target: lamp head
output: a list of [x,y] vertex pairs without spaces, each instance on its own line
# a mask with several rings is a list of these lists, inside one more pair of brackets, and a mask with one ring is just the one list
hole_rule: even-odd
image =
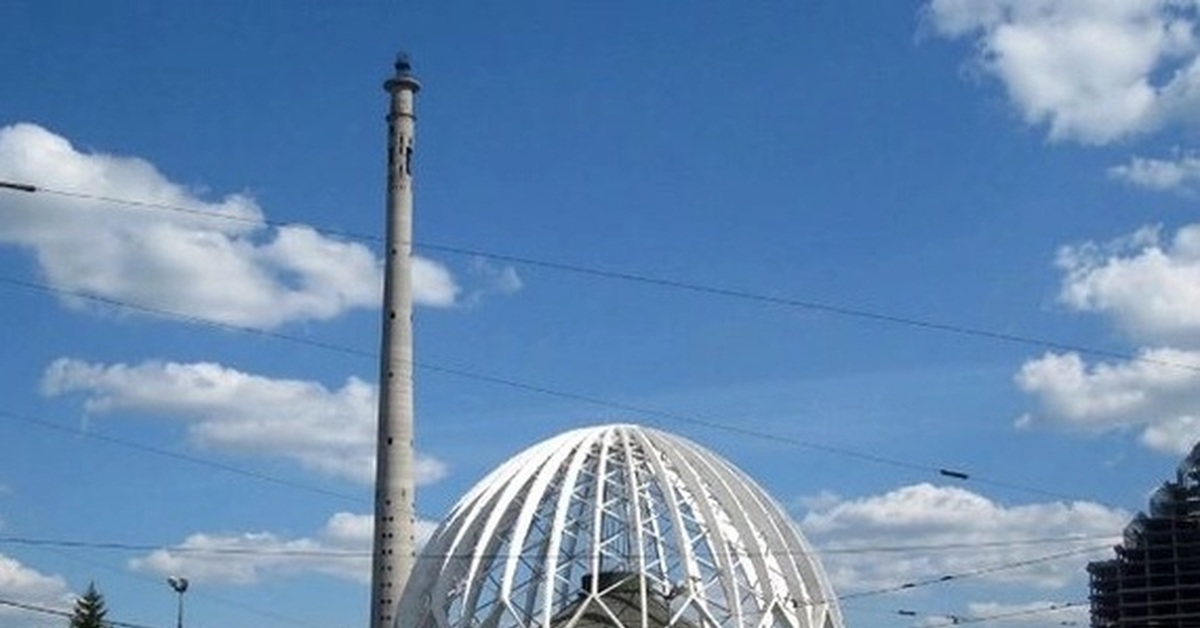
[[167,579],[168,584],[177,592],[181,594],[187,590],[189,583],[187,579],[183,577],[172,576]]

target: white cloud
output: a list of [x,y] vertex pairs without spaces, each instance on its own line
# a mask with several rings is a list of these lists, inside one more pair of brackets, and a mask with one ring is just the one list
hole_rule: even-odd
[[[0,178],[33,184],[50,189],[181,207],[188,211],[163,211],[50,193],[4,192],[6,211],[0,213],[0,242],[32,250],[46,279],[57,289],[230,324],[272,328],[293,320],[327,320],[353,308],[376,307],[380,300],[381,264],[364,245],[326,237],[305,224],[269,228],[258,205],[246,195],[232,194],[218,201],[206,201],[191,190],[166,178],[150,163],[140,159],[77,151],[66,139],[31,123],[0,127]],[[453,305],[459,289],[448,269],[427,259],[417,258],[413,270],[415,301],[427,306]],[[84,305],[84,300],[65,298],[72,306]]]
[[[156,550],[145,556],[133,559],[128,563],[132,569],[161,575],[184,574],[198,582],[248,585],[257,583],[268,577],[320,574],[342,579],[365,583],[370,580],[373,515],[340,512],[331,516],[321,531],[313,538],[286,539],[269,532],[234,534],[193,534],[177,546]],[[423,547],[437,524],[427,520],[417,520],[417,548]]]
[[1125,237],[1106,244],[1090,243],[1061,247],[1055,264],[1064,272],[1059,298],[1062,303],[1079,311],[1108,314],[1127,333],[1141,341],[1190,345],[1200,344],[1200,223],[1182,227],[1167,241],[1158,227],[1145,227]]
[[1184,154],[1172,160],[1161,160],[1134,156],[1128,164],[1111,167],[1108,171],[1110,177],[1141,187],[1156,191],[1170,191],[1189,195],[1195,193],[1200,182],[1200,157],[1193,154]]
[[65,581],[59,576],[48,576],[26,566],[11,557],[0,555],[0,596],[10,599],[31,600],[42,602],[59,601],[69,594]]
[[933,31],[947,38],[973,38],[976,44],[975,65],[1004,84],[1009,98],[1027,123],[1047,126],[1051,140],[1072,140],[1090,144],[1102,144],[1155,129],[1168,122],[1193,119],[1200,96],[1200,50],[1195,33],[1197,15],[1195,3],[1176,0],[930,0],[925,11]]
[[[316,471],[369,484],[374,479],[376,387],[356,378],[349,378],[341,388],[333,391],[316,382],[267,378],[211,363],[176,363],[151,361],[136,365],[118,364],[104,365],[63,358],[52,363],[43,374],[43,393],[54,396],[80,391],[88,396],[84,407],[89,414],[128,412],[187,423],[190,437],[200,445],[238,453],[283,456]],[[427,456],[418,456],[416,468],[418,484],[435,482],[447,473],[443,462]]]
[[[836,590],[843,594],[930,579],[1111,544],[1127,522],[1130,514],[1090,502],[1057,502],[1004,506],[968,490],[924,483],[900,488],[887,493],[850,500],[831,501],[826,494],[818,502],[826,504],[808,511],[800,526],[823,552],[822,559]],[[1102,556],[1102,552],[1077,554],[1013,569],[998,570],[981,576],[984,581],[1057,589],[1082,579],[1081,561]],[[881,553],[869,549],[901,546],[926,546],[916,550]],[[1053,542],[1030,542],[1042,539],[1060,539]]]
[[1153,449],[1172,454],[1186,454],[1200,438],[1200,371],[1180,365],[1200,365],[1200,352],[1169,349],[1142,350],[1139,360],[1088,365],[1079,355],[1072,353],[1048,353],[1023,365],[1015,377],[1018,387],[1038,402],[1040,411],[1021,417],[1019,425],[1049,424],[1095,432],[1128,427],[1142,427],[1142,443]]
[[446,307],[455,305],[461,290],[450,271],[439,263],[419,257],[412,257],[413,300],[417,303],[431,306]]
[[489,296],[508,296],[520,291],[524,286],[523,281],[513,266],[500,266],[492,263],[485,258],[474,257],[467,269],[473,284],[464,302],[468,305],[477,305]]
[[976,622],[986,621],[991,624],[1005,626],[1044,626],[1048,624],[1059,625],[1087,625],[1089,616],[1088,606],[1084,603],[1072,602],[1035,601],[1021,604],[1008,604],[993,602],[978,602],[969,604],[966,618]]
[[[1029,124],[1046,126],[1050,139],[1103,144],[1150,132],[1168,124],[1200,122],[1200,37],[1200,3],[1193,0],[930,0],[926,5],[927,24],[940,36],[975,40],[975,66],[1002,83],[1011,102]],[[1200,356],[1189,350],[1200,348],[1200,224],[1191,224],[1165,236],[1160,227],[1147,227],[1108,243],[1087,242],[1060,248],[1055,262],[1063,274],[1058,301],[1076,311],[1103,314],[1132,339],[1151,348],[1141,350],[1142,361],[1087,366],[1076,354],[1049,354],[1025,364],[1016,377],[1019,387],[1039,401],[1039,411],[1021,418],[1019,424],[1049,423],[1092,431],[1137,427],[1146,446],[1171,453],[1185,453],[1200,436],[1200,396],[1189,392],[1197,379],[1186,369],[1153,362],[1198,365]],[[1200,190],[1200,155],[1184,152],[1171,159],[1132,158],[1128,163],[1109,168],[1109,176],[1148,189],[1190,194]]]
[[[0,554],[0,598],[58,610],[68,610],[74,597],[70,592],[63,577],[55,575],[46,575],[31,568],[10,557]],[[33,615],[12,607],[0,606],[0,628],[4,628],[28,625],[31,617],[44,619],[44,615]]]
[[1152,449],[1163,452],[1181,455],[1188,454],[1196,444],[1200,444],[1200,418],[1193,414],[1164,417],[1146,426],[1142,434],[1142,443]]
[[1134,359],[1089,364],[1077,353],[1049,353],[1025,363],[1014,377],[1017,386],[1036,401],[1038,408],[1018,420],[1019,426],[1052,425],[1092,433],[1121,429],[1140,429],[1142,443],[1152,449],[1174,455],[1187,453],[1200,438],[1200,257],[1200,223],[1181,227],[1173,236],[1165,237],[1160,227],[1146,227],[1107,243],[1088,242],[1060,248],[1055,264],[1064,272],[1058,300],[1073,310],[1107,315],[1127,336],[1154,347],[1141,349]]

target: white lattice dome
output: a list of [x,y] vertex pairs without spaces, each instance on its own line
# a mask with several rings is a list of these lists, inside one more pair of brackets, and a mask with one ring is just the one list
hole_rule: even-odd
[[600,626],[635,628],[674,626],[685,628],[841,628],[842,618],[817,557],[786,514],[744,473],[706,449],[680,437],[635,425],[611,425],[571,431],[531,447],[494,470],[461,499],[424,548],[401,600],[397,628],[590,628]]

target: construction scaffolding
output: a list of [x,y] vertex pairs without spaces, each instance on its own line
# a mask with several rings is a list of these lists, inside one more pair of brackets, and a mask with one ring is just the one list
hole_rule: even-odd
[[1116,558],[1089,563],[1091,622],[1092,628],[1191,627],[1200,626],[1200,443],[1180,464],[1174,481],[1165,482],[1151,497],[1147,513],[1139,513],[1126,528],[1122,544],[1115,547]]

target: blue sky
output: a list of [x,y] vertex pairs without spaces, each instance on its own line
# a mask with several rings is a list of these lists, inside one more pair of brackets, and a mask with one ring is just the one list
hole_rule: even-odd
[[[1195,130],[1200,78],[1200,8],[1189,0],[935,0],[860,3],[808,0],[764,3],[479,3],[468,7],[396,2],[0,3],[0,179],[38,185],[44,193],[0,192],[0,598],[57,608],[95,579],[118,620],[166,627],[175,616],[166,574],[189,575],[188,625],[348,627],[365,623],[370,464],[383,190],[385,80],[397,50],[409,50],[420,80],[416,198],[419,514],[433,522],[485,472],[530,444],[573,427],[616,420],[649,423],[703,443],[756,477],[802,524],[842,595],[987,569],[982,577],[845,600],[848,625],[934,626],[1086,599],[1083,565],[1107,544],[1200,434],[1200,225],[1194,218],[1200,175]],[[1057,346],[1016,342],[521,264],[508,255],[1046,341]],[[1083,619],[1079,608],[992,621],[999,626]],[[53,621],[0,609],[1,626]],[[193,212],[99,201],[96,197],[141,201]],[[938,467],[969,472],[966,482],[937,475]]]

